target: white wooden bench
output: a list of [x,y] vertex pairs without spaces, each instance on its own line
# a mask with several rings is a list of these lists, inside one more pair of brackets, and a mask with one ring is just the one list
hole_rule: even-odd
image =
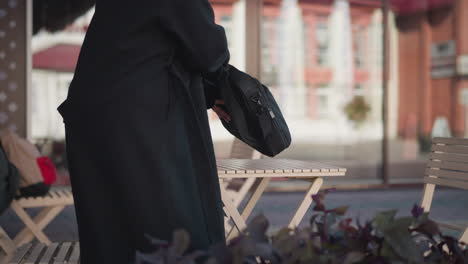
[[[50,245],[51,243],[50,239],[44,234],[43,230],[66,206],[74,204],[72,193],[70,188],[60,187],[53,187],[46,196],[32,198],[21,198],[13,201],[11,205],[12,209],[22,221],[25,226],[16,236],[14,239],[10,239],[4,231],[5,230],[0,230],[0,247],[4,249],[4,251],[9,251],[8,246],[5,247],[1,244],[12,244],[7,241],[13,241],[15,248],[30,242],[36,237],[42,244]],[[42,208],[42,210],[33,218],[26,212],[26,208]]]
[[80,255],[79,242],[66,242],[64,243],[53,243],[48,246],[44,244],[40,243],[32,244],[26,244],[16,250],[15,256],[6,261],[5,264],[74,264],[79,264]]
[[[431,152],[424,179],[425,184],[421,204],[425,212],[429,212],[430,211],[436,185],[468,190],[468,139],[446,138],[434,138],[433,141]],[[460,241],[468,243],[468,225],[461,225],[437,222],[442,227],[461,231]]]

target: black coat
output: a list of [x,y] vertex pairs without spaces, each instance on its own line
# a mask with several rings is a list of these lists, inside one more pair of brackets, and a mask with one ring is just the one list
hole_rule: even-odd
[[150,248],[145,238],[145,234],[164,240],[171,240],[173,231],[178,228],[185,228],[191,235],[193,249],[208,249],[210,245],[224,241],[223,213],[212,141],[210,133],[201,74],[216,71],[229,57],[225,33],[222,27],[215,24],[213,11],[208,0],[98,0],[95,13],[83,44],[75,74],[67,98],[58,108],[65,121],[67,151],[80,237],[82,264],[132,263],[136,251],[147,252]]

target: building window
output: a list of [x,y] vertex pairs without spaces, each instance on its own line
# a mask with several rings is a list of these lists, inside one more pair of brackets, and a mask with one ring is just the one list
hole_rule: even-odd
[[277,81],[277,68],[273,57],[275,48],[275,31],[278,27],[276,19],[273,17],[268,17],[263,17],[262,36],[262,47],[261,51],[262,71],[262,81],[267,85],[272,86],[276,85]]
[[313,53],[314,46],[313,45],[311,37],[311,29],[310,31],[311,26],[309,22],[304,20],[303,24],[304,32],[303,30],[304,38],[304,65],[308,68],[312,66],[314,62]]
[[330,93],[329,84],[327,83],[322,83],[317,86],[317,110],[318,118],[321,119],[325,119],[327,118],[329,114],[329,110],[330,106],[329,107]]
[[362,83],[356,83],[354,86],[354,94],[357,95],[364,95],[364,87]]
[[329,66],[328,52],[329,50],[329,29],[328,25],[327,20],[323,20],[317,22],[315,30],[317,47],[317,53],[316,57],[317,61],[317,65],[322,66],[320,67],[325,67]]
[[358,68],[364,68],[365,65],[364,60],[365,47],[366,35],[365,28],[361,25],[356,25],[354,28],[353,47],[354,45],[353,51],[354,49],[354,65]]

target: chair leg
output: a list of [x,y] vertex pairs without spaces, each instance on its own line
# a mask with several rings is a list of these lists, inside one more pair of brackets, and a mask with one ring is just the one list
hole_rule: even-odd
[[256,178],[247,178],[237,193],[235,198],[234,200],[234,204],[238,207],[245,197],[255,182],[256,180]]
[[[245,224],[245,222],[248,218],[253,210],[253,209],[264,192],[269,183],[271,179],[272,178],[262,178],[260,182],[249,199],[243,210],[242,209],[241,217]],[[229,239],[235,237],[239,235],[239,229],[231,229],[228,236]]]
[[303,201],[301,203],[298,207],[288,226],[290,227],[288,228],[294,228],[298,226],[312,203],[312,195],[317,193],[320,189],[323,183],[323,179],[321,178],[315,178],[310,185],[307,192],[304,197]]
[[259,184],[254,191],[252,195],[249,199],[247,203],[242,212],[242,215],[243,219],[248,219],[248,218],[253,210],[258,201],[265,191],[266,188],[271,180],[271,178],[262,178]]
[[2,249],[5,253],[7,258],[8,257],[11,256],[14,252],[16,248],[14,243],[1,226],[0,229],[0,252]]
[[[51,245],[51,242],[47,236],[43,233],[42,229],[45,227],[46,223],[50,222],[52,218],[47,215],[55,211],[58,209],[53,210],[55,207],[49,209],[49,208],[44,209],[36,218],[42,227],[38,225],[20,205],[14,202],[11,205],[11,207],[26,226],[25,228],[29,230],[39,241],[47,245]],[[14,239],[15,244],[18,246],[22,245],[31,241],[34,237],[21,234],[27,234],[26,230],[19,233],[21,236]],[[30,239],[23,239],[28,237]]]
[[431,207],[433,197],[435,189],[435,185],[433,184],[425,184],[424,187],[421,203],[421,207],[423,207],[424,211],[425,212],[429,212]]
[[[231,217],[233,221],[235,227],[239,230],[243,230],[247,227],[245,221],[239,213],[236,207],[235,207],[231,198],[226,191],[223,185],[221,183],[220,188],[221,190],[222,200],[224,204],[224,209],[227,215]],[[232,228],[231,231],[235,229],[236,228]],[[229,238],[229,233],[227,238],[228,240]]]
[[461,236],[460,237],[459,241],[464,242],[466,244],[468,244],[468,228],[466,228],[463,232]]
[[[42,230],[65,208],[65,206],[54,206],[52,207],[48,207],[41,210],[38,215],[34,218],[33,222],[37,224],[37,227],[41,230]],[[33,234],[29,229],[28,227],[24,227],[19,234],[15,237],[15,241],[18,245],[22,245],[31,241],[35,238]]]

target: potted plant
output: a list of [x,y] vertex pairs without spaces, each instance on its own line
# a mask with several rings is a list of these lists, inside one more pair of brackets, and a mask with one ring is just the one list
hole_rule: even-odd
[[267,219],[261,215],[255,217],[239,237],[232,240],[226,245],[215,245],[207,252],[192,252],[188,254],[184,254],[189,244],[189,236],[185,231],[177,230],[174,234],[173,243],[152,239],[157,249],[152,255],[137,254],[138,264],[151,264],[155,263],[166,264],[192,264],[202,256],[204,261],[199,263],[214,264],[218,263],[241,264],[245,263],[300,264],[313,263],[322,264],[382,264],[417,263],[432,263],[461,264],[468,263],[468,250],[464,244],[460,243],[454,238],[442,234],[436,223],[429,219],[428,214],[423,212],[423,208],[414,205],[411,217],[396,217],[396,210],[387,211],[379,213],[371,220],[362,223],[358,220],[354,221],[345,216],[349,206],[343,206],[329,209],[325,206],[324,199],[329,192],[328,190],[312,196],[315,204],[313,209],[316,213],[310,218],[310,225],[304,228],[283,228],[272,236],[268,236],[267,232],[269,224]]

